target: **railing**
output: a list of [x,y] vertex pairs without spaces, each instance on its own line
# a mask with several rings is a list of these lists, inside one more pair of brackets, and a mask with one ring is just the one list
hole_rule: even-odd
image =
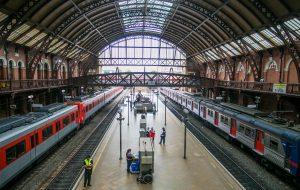
[[277,91],[276,90],[274,86],[275,85],[277,85],[273,83],[261,82],[246,82],[228,81],[216,81],[215,84],[216,87],[230,88],[234,89],[249,90],[264,92],[274,93],[285,94],[289,94],[300,95],[300,84],[281,84],[282,86],[282,91],[281,93]]
[[[170,74],[156,73],[150,74],[148,73],[142,76],[140,73],[128,73],[124,74],[123,73],[112,75],[113,74],[102,75],[93,75],[82,77],[78,77],[71,79],[26,80],[0,80],[0,93],[4,93],[16,91],[23,91],[35,89],[50,88],[59,87],[69,85],[81,86],[88,85],[91,81],[91,85],[98,85],[102,86],[109,85],[134,86],[168,86],[172,87],[177,86],[187,86],[209,88],[225,88],[245,90],[255,91],[267,93],[274,93],[300,96],[300,84],[281,84],[282,86],[277,89],[275,89],[276,84],[264,82],[248,82],[226,81],[221,81],[208,78],[198,78],[194,76],[190,76],[177,74]],[[92,79],[94,80],[87,80]]]
[[22,90],[38,89],[43,88],[50,88],[68,85],[70,84],[68,80],[66,79],[44,79],[42,80],[0,80],[0,93],[2,92],[6,92]]

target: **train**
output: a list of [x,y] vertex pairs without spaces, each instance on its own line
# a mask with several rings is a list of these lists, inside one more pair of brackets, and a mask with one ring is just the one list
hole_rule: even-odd
[[178,104],[189,110],[189,111],[214,128],[218,129],[230,139],[236,141],[243,146],[251,150],[256,157],[260,159],[264,163],[270,163],[277,166],[282,170],[286,171],[295,180],[299,183],[300,173],[300,124],[296,125],[278,118],[270,117],[270,115],[258,110],[230,103],[220,102],[203,97],[198,97],[187,94],[177,90],[165,88],[161,88],[160,92]]
[[111,101],[115,97],[122,92],[123,88],[121,87],[114,87],[114,88],[102,90],[89,95],[81,96],[73,98],[72,100],[64,103],[56,103],[41,107],[34,111],[24,115],[13,116],[0,120],[0,188],[2,188],[20,173],[30,166],[55,145],[63,140],[67,136],[78,129],[84,126],[96,112]]

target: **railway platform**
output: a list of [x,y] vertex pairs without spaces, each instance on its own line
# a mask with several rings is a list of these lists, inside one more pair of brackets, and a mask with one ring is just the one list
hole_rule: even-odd
[[[127,125],[128,112],[127,107],[123,107],[123,116],[125,119],[122,123],[122,160],[119,160],[119,151],[120,141],[119,122],[115,119],[102,141],[98,149],[93,158],[94,162],[94,168],[92,178],[92,186],[87,188],[91,190],[122,189],[122,190],[149,189],[171,189],[175,190],[190,189],[215,189],[219,190],[224,189],[244,189],[236,179],[212,156],[200,142],[189,133],[187,135],[187,159],[183,159],[184,128],[182,123],[167,109],[167,125],[164,126],[164,105],[159,100],[158,111],[155,115],[148,113],[146,117],[147,123],[147,127],[153,127],[156,133],[154,149],[155,153],[154,162],[153,184],[142,184],[136,182],[137,174],[128,174],[126,171],[126,159],[125,154],[127,149],[131,148],[133,153],[137,153],[139,149],[139,129],[140,113],[135,118],[133,110],[129,112],[129,125]],[[162,126],[166,128],[167,133],[166,138],[166,145],[160,145],[159,143]],[[79,190],[83,189],[83,178],[80,178],[76,185],[75,189]]]

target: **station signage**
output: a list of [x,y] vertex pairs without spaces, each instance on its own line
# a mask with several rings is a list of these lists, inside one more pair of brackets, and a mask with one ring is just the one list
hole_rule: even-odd
[[273,92],[276,93],[286,93],[286,84],[280,83],[274,83],[273,86]]

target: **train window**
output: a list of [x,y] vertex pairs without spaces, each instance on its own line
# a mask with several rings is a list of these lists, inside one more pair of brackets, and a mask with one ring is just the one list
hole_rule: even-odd
[[221,119],[220,120],[223,124],[228,125],[229,125],[229,121],[228,117],[227,117],[223,115],[221,115]]
[[244,131],[245,127],[242,125],[240,125],[238,129],[239,132],[244,133]]
[[24,139],[23,141],[17,144],[12,147],[11,147],[6,150],[6,163],[9,164],[15,160],[23,155],[26,151],[26,144]]
[[214,115],[213,111],[209,109],[208,110],[208,115],[211,117],[215,116]]
[[39,144],[38,133],[37,133],[33,136],[35,136],[35,145],[38,145]]
[[71,121],[74,121],[75,119],[75,114],[73,112],[71,115]]
[[85,109],[86,111],[87,113],[88,111],[88,107],[87,105]]
[[55,128],[56,126],[56,131],[59,131],[60,129],[60,121],[56,122]]
[[30,137],[31,148],[33,148],[38,145],[38,133],[35,134]]
[[246,127],[245,130],[245,135],[251,138],[253,137],[253,132],[250,128]]
[[35,141],[35,136],[33,134],[30,138],[31,146],[31,148],[34,148],[36,146]]
[[196,108],[198,108],[198,104],[194,103],[193,102],[193,107]]
[[276,151],[278,150],[278,142],[271,139],[270,140],[270,148]]
[[63,121],[63,125],[64,127],[68,125],[70,122],[69,116],[68,116],[64,118]]
[[52,128],[52,126],[50,126],[48,127],[44,129],[43,128],[42,135],[43,140],[45,140],[50,137],[53,133]]

